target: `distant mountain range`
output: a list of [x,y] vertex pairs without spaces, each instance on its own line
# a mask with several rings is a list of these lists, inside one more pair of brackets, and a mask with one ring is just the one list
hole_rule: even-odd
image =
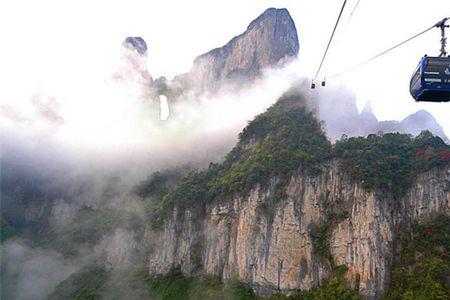
[[366,136],[372,133],[391,133],[395,132],[411,134],[415,136],[419,135],[423,130],[428,130],[440,137],[445,141],[450,142],[444,131],[435,118],[430,113],[425,110],[420,110],[406,117],[400,121],[393,120],[379,121],[373,112],[370,103],[367,103],[364,109],[359,113],[356,103],[356,99],[352,98],[328,98],[318,100],[317,109],[320,118],[325,121],[325,126],[329,137],[333,140],[339,140],[343,134],[350,136]]

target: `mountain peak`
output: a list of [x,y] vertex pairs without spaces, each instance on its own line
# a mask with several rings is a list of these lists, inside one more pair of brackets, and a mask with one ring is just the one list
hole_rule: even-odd
[[373,113],[372,108],[371,101],[367,101],[361,113]]
[[435,120],[431,113],[423,109],[422,109],[406,117],[403,121],[407,120],[424,121],[431,121],[429,120],[435,121]]
[[432,114],[427,111],[422,109],[408,116],[401,121],[400,124],[406,133],[407,132],[411,133],[414,135],[418,135],[421,131],[426,129],[432,132],[436,135],[440,137],[445,141],[449,141],[449,140],[444,131]]
[[275,8],[272,7],[267,9],[260,15],[254,20],[251,22],[247,28],[247,30],[250,30],[256,26],[260,25],[268,20],[275,20],[284,21],[292,23],[294,23],[287,9],[283,8],[279,9]]
[[143,55],[147,55],[147,45],[145,41],[142,37],[127,37],[123,43],[124,46],[128,48],[136,50],[139,54]]
[[223,84],[234,83],[251,80],[261,75],[263,70],[267,68],[280,67],[285,63],[298,55],[299,45],[296,27],[287,9],[281,9],[269,8],[249,24],[246,31],[230,40],[227,44],[219,48],[214,49],[196,58],[191,70],[187,75],[188,82],[193,89],[201,92],[205,91],[212,92],[217,91]]

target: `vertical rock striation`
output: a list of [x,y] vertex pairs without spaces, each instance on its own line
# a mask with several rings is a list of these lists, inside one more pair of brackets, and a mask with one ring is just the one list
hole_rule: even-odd
[[286,192],[287,196],[278,202],[273,201],[276,183],[275,177],[265,189],[257,186],[245,197],[237,196],[207,205],[206,212],[174,209],[172,216],[164,224],[149,260],[150,273],[164,273],[177,264],[188,274],[203,273],[217,275],[226,280],[235,277],[253,286],[260,295],[268,295],[276,291],[287,292],[298,289],[308,290],[329,279],[332,269],[329,261],[314,252],[310,232],[312,225],[327,221],[330,206],[347,214],[346,218],[335,224],[330,233],[329,243],[332,259],[336,265],[344,264],[349,268],[345,278],[354,286],[358,284],[360,294],[371,299],[379,298],[386,288],[398,232],[416,221],[423,221],[439,213],[450,213],[450,166],[430,171],[419,176],[407,194],[399,202],[380,193],[365,191],[360,184],[352,182],[339,171],[339,163],[335,160],[325,165],[322,174],[316,177],[305,177],[300,171],[291,177]]
[[281,9],[269,8],[256,19],[252,21],[245,32],[235,37],[225,45],[223,47],[217,48],[197,57],[194,61],[193,66],[189,73],[179,76],[178,81],[184,81],[189,87],[198,92],[215,92],[225,84],[230,84],[238,82],[240,80],[249,81],[262,74],[263,69],[273,67],[281,66],[285,63],[298,55],[299,45],[296,28],[294,23],[289,13],[286,9]]

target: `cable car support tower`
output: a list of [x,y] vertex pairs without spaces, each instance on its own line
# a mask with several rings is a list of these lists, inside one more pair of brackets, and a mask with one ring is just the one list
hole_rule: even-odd
[[444,18],[442,21],[438,22],[435,26],[441,29],[441,42],[440,57],[445,57],[447,56],[446,47],[447,40],[445,34],[445,29],[450,27],[450,25],[446,25],[446,23],[449,18]]

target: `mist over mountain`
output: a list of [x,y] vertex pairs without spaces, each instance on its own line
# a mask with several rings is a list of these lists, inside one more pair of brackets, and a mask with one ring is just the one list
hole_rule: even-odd
[[[235,37],[222,47],[214,49],[197,57],[193,62],[193,66],[189,73],[176,76],[172,82],[164,77],[156,79],[153,83],[149,83],[155,91],[156,95],[164,95],[168,97],[170,102],[178,101],[183,94],[189,91],[194,91],[198,93],[216,93],[221,90],[226,93],[236,92],[239,87],[252,85],[255,79],[262,76],[264,70],[283,67],[293,61],[299,54],[299,44],[297,30],[289,12],[285,9],[269,8],[249,24],[245,32]],[[338,90],[319,91],[317,108],[321,119],[325,121],[328,135],[333,140],[337,140],[344,134],[348,136],[365,136],[371,133],[383,132],[387,133],[392,132],[408,133],[416,136],[423,130],[429,130],[445,140],[449,141],[442,128],[430,113],[421,110],[407,117],[401,121],[378,121],[370,106],[369,102],[360,114],[356,105],[356,100],[351,92],[343,88]],[[305,84],[301,83],[302,87],[308,89]]]
[[317,107],[319,118],[325,121],[325,127],[329,137],[333,140],[339,140],[342,135],[353,136],[367,136],[368,134],[381,132],[388,133],[393,133],[397,132],[411,134],[415,136],[419,135],[421,131],[428,130],[448,142],[449,140],[443,129],[432,115],[425,110],[421,110],[404,118],[400,121],[393,120],[379,121],[377,117],[372,110],[370,103],[367,103],[363,110],[359,112],[356,104],[356,100],[353,94],[343,89],[338,89],[332,88],[317,97]]
[[[404,133],[409,133],[415,136],[419,134],[424,129],[429,130],[446,141],[449,142],[448,138],[445,134],[442,128],[431,114],[425,110],[420,110],[415,113],[408,116],[399,122],[397,129],[396,127],[391,125],[391,129],[388,129],[384,122],[380,122],[379,128],[380,126],[384,132],[393,132],[397,130]],[[391,122],[395,123],[395,121],[391,121]]]
[[182,94],[190,91],[200,94],[209,94],[236,92],[240,89],[252,84],[254,80],[262,77],[265,70],[272,68],[280,68],[291,62],[297,57],[299,50],[299,44],[296,27],[289,13],[286,9],[269,8],[249,24],[246,31],[230,40],[226,45],[209,51],[195,58],[191,70],[187,73],[178,75],[170,82],[163,76],[157,84],[159,91],[174,101]]
[[[379,121],[369,104],[359,113],[354,95],[342,86],[311,91],[308,80],[292,72],[300,49],[296,27],[287,9],[269,8],[249,24],[246,30],[223,46],[196,57],[190,71],[171,80],[164,77],[154,79],[146,63],[152,52],[143,38],[130,36],[123,41],[120,62],[109,84],[80,95],[75,88],[62,97],[44,96],[30,99],[31,114],[22,117],[22,111],[1,106],[1,121],[8,125],[1,135],[1,299],[260,299],[267,296],[276,299],[397,299],[411,295],[448,296],[450,188],[450,146],[442,128],[428,112],[421,110],[400,121]],[[166,121],[160,118],[160,96],[167,96],[170,115]],[[76,101],[63,102],[73,94]]]

